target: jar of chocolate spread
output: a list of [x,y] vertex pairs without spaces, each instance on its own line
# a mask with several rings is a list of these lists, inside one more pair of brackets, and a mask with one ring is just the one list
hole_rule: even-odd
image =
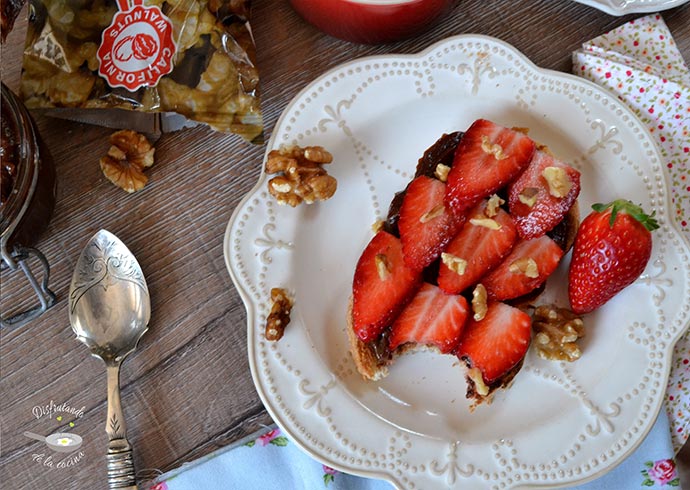
[[[23,311],[13,312],[11,317],[6,317],[5,313],[1,311],[0,322],[1,327],[15,327],[25,324],[42,313],[55,303],[55,295],[48,287],[49,265],[44,255],[38,250],[32,247],[47,227],[54,208],[56,192],[56,183],[54,163],[41,140],[34,123],[25,107],[5,85],[1,83],[0,120],[0,253],[2,258],[0,269],[24,273],[38,299],[38,304]],[[34,263],[40,264],[42,271],[32,271],[29,262]],[[34,272],[38,273],[39,280]]]

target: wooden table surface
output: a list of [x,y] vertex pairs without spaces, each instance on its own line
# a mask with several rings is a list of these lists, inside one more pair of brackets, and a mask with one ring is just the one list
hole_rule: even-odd
[[[162,136],[156,145],[156,164],[148,173],[151,181],[142,192],[128,195],[108,182],[101,173],[97,159],[107,151],[109,129],[38,116],[39,129],[56,161],[59,188],[56,209],[48,230],[37,243],[52,265],[51,285],[59,302],[39,319],[18,330],[2,333],[0,348],[0,401],[1,433],[0,480],[4,489],[37,488],[62,489],[106,488],[105,459],[106,376],[102,361],[90,357],[85,346],[75,340],[68,321],[67,296],[75,261],[89,237],[103,227],[118,235],[137,256],[149,285],[153,312],[150,327],[135,354],[124,363],[121,376],[122,398],[137,469],[145,476],[153,469],[167,471],[239,439],[271,422],[253,387],[246,353],[246,313],[224,265],[222,242],[225,228],[234,208],[259,177],[265,146],[252,146],[231,135],[217,134],[201,126]],[[257,46],[266,141],[285,105],[312,79],[340,63],[366,55],[388,53],[414,53],[445,37],[466,32],[493,35],[515,46],[539,66],[569,72],[572,52],[582,43],[640,15],[614,17],[570,0],[491,1],[463,0],[446,18],[419,37],[398,43],[375,46],[359,45],[331,38],[305,23],[284,0],[255,0],[251,20]],[[70,430],[83,437],[83,459],[68,468],[51,468],[31,455],[49,452],[22,434],[25,430],[47,435],[59,429]],[[15,91],[18,87],[26,20],[21,20],[2,49],[2,80]],[[690,3],[662,13],[685,59],[690,61]],[[5,309],[31,295],[19,277],[2,273],[2,304]],[[71,420],[34,416],[34,408],[52,403],[84,409],[72,428],[65,424]]]

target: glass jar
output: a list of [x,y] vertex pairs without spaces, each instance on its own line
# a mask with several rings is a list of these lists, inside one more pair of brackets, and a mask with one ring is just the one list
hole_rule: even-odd
[[[54,163],[39,135],[34,123],[25,107],[3,83],[0,103],[2,144],[0,148],[0,254],[2,258],[0,269],[23,272],[37,296],[39,304],[5,318],[4,312],[0,318],[0,326],[5,327],[17,327],[25,324],[55,304],[55,295],[48,287],[50,267],[44,255],[32,246],[47,227],[55,205],[56,183]],[[37,260],[42,270],[40,282],[31,270],[29,262],[32,258]]]

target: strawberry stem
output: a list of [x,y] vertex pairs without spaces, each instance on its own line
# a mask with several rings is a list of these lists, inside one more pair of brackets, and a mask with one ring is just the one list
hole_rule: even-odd
[[636,205],[628,200],[618,199],[606,204],[596,203],[591,207],[597,212],[602,213],[611,208],[611,215],[609,221],[611,229],[614,225],[617,214],[621,211],[629,215],[641,223],[648,231],[652,231],[660,227],[655,217],[655,211],[649,215],[644,212],[640,205]]

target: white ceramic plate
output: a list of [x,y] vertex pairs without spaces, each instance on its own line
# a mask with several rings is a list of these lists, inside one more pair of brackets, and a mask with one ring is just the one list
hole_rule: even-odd
[[663,11],[686,3],[689,0],[574,0],[598,9],[611,15],[620,16],[635,13],[649,13]]
[[[640,122],[617,99],[596,86],[570,75],[539,69],[509,45],[489,37],[461,36],[442,41],[416,56],[390,55],[354,60],[317,78],[288,105],[274,130],[267,150],[283,144],[323,145],[335,155],[328,171],[338,179],[338,193],[329,201],[293,209],[276,205],[266,189],[268,177],[264,175],[235,211],[226,231],[224,250],[228,269],[247,307],[249,361],[257,391],[277,424],[310,455],[328,465],[352,473],[386,479],[401,488],[493,488],[570,485],[595,478],[623,460],[645,437],[661,406],[673,345],[687,325],[690,308],[690,262],[687,245],[669,221],[669,198],[656,146]],[[508,126],[530,127],[530,135],[582,171],[581,209],[587,211],[592,203],[627,197],[656,212],[662,228],[655,232],[653,255],[643,278],[587,319],[582,359],[572,364],[542,361],[531,350],[511,389],[499,393],[492,404],[469,413],[463,372],[454,357],[420,353],[400,358],[382,382],[364,382],[358,375],[348,352],[346,309],[356,261],[372,235],[371,224],[384,217],[393,194],[411,179],[418,158],[442,133],[466,128],[480,116]],[[282,340],[273,344],[262,337],[272,286],[288,288],[296,298],[291,321]],[[566,306],[564,267],[549,282],[545,295]]]

